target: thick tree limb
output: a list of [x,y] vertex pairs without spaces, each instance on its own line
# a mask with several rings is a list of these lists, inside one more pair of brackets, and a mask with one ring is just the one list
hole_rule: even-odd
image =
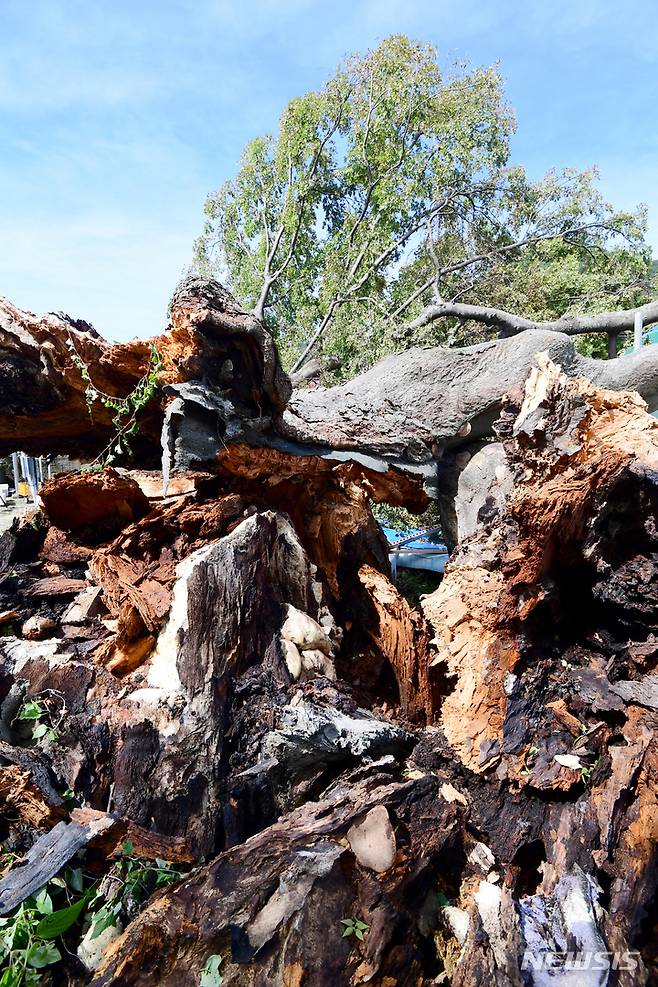
[[455,302],[442,302],[426,307],[419,316],[398,332],[398,338],[408,338],[414,331],[442,318],[453,317],[466,321],[473,321],[499,331],[499,336],[503,338],[533,329],[564,333],[574,335],[596,332],[605,332],[611,335],[634,328],[637,315],[641,316],[644,327],[658,322],[658,300],[633,309],[601,313],[589,316],[563,316],[557,320],[537,322],[506,311],[489,307]]
[[[437,464],[446,449],[490,436],[505,393],[523,384],[538,352],[545,351],[571,377],[583,376],[606,388],[637,390],[654,410],[658,405],[658,347],[645,347],[635,354],[604,362],[580,357],[567,333],[530,328],[516,336],[460,349],[414,348],[383,360],[354,380],[335,387],[291,392],[291,383],[282,370],[274,343],[262,324],[244,311],[218,283],[196,278],[187,281],[175,295],[168,332],[152,341],[164,362],[158,378],[166,390],[144,410],[139,436],[142,458],[159,459],[162,424],[166,418],[165,445],[171,468],[216,471],[226,450],[237,444],[276,450],[288,456],[320,457],[332,463],[354,463],[371,479],[380,475],[378,496],[394,496],[404,474],[435,495]],[[95,452],[113,436],[112,411],[94,402],[91,414],[85,399],[85,382],[71,358],[68,342],[73,342],[97,388],[125,395],[148,367],[149,341],[111,347],[90,332],[49,316],[42,320],[5,306],[0,332],[0,387],[7,411],[0,415],[0,453],[20,448],[39,453],[58,451]],[[611,314],[612,321],[626,322],[628,313]]]
[[323,372],[336,370],[340,368],[342,364],[341,358],[334,356],[330,356],[324,359],[315,358],[308,361],[297,371],[290,374],[290,379],[293,387],[298,387],[302,384],[309,381],[320,377]]
[[637,390],[652,410],[658,407],[658,346],[643,347],[642,351],[607,362],[580,356],[568,335],[533,328],[517,336],[458,349],[440,347],[428,349],[414,348],[387,358],[346,384],[294,394],[277,428],[300,445],[314,443],[322,449],[342,450],[342,455],[367,456],[423,477],[428,490],[434,492],[436,464],[445,449],[493,435],[493,424],[501,410],[503,395],[522,385],[539,352],[545,352],[571,377],[586,377],[601,386],[614,390]]

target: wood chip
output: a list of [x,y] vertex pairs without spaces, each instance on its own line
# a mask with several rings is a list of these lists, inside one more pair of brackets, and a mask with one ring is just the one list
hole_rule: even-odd
[[53,577],[47,577],[36,581],[27,592],[29,596],[36,596],[40,597],[74,595],[80,592],[86,588],[87,584],[85,580],[81,579],[70,578],[65,576],[55,576]]

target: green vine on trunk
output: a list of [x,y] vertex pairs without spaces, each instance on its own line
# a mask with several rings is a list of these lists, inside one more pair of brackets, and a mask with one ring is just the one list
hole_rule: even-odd
[[158,383],[158,374],[162,366],[162,361],[155,346],[150,346],[150,357],[148,369],[128,395],[123,398],[108,394],[95,385],[91,378],[89,369],[76,350],[70,334],[67,343],[72,363],[79,371],[83,380],[86,384],[85,397],[90,415],[93,421],[93,406],[97,403],[114,412],[112,422],[116,432],[94,461],[82,468],[84,472],[99,471],[112,464],[121,455],[132,453],[130,441],[139,431],[138,413],[147,406],[156,394]]

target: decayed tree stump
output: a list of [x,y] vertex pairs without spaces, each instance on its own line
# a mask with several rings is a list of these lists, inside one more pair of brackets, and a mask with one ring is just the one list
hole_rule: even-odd
[[[433,697],[436,725],[414,730],[415,747],[396,763],[345,772],[314,801],[307,801],[154,902],[118,942],[94,981],[99,984],[194,983],[208,955],[222,953],[225,983],[431,983],[443,968],[459,985],[544,983],[533,967],[568,950],[600,956],[587,983],[642,984],[651,963],[656,889],[656,675],[655,579],[658,556],[658,426],[632,395],[598,391],[587,382],[571,381],[544,357],[518,397],[509,399],[499,428],[506,465],[515,480],[505,501],[483,507],[480,525],[458,551],[439,590],[422,605],[436,636],[430,668],[442,668],[445,693]],[[355,823],[371,826],[373,843],[385,844],[385,834],[368,815],[378,805],[386,812],[395,838],[395,859],[382,873],[372,869],[348,836]],[[417,635],[417,624],[365,569],[361,577],[376,594],[378,605]],[[340,919],[354,913],[371,926],[364,944],[340,939]],[[252,765],[260,779],[276,775],[269,763]],[[438,891],[454,904],[439,907]],[[276,779],[275,794],[291,783]]]

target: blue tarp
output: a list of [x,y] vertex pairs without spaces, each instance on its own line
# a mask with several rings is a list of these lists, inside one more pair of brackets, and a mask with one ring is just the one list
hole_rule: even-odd
[[432,541],[421,535],[425,529],[409,529],[405,531],[398,530],[382,525],[382,529],[386,536],[390,546],[400,541],[405,541],[414,535],[419,535],[420,537],[404,545],[404,549],[435,549],[445,551],[445,546]]
[[[427,537],[423,537],[423,529],[412,529],[401,531],[388,527],[382,526],[390,547],[394,549],[396,544],[409,538],[413,539],[394,551],[390,551],[389,556],[394,574],[397,566],[443,573],[448,558],[447,548],[442,544],[430,541]],[[419,538],[412,538],[417,534]]]

